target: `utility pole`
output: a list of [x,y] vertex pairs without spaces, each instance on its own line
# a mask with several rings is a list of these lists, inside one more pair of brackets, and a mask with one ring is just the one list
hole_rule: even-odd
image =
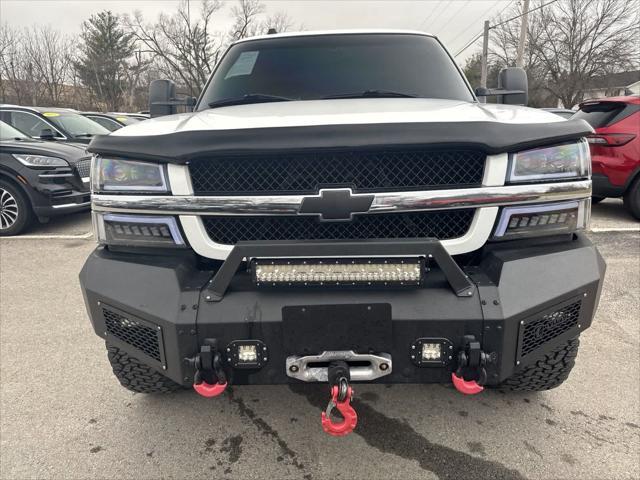
[[488,52],[489,35],[490,27],[490,23],[488,19],[484,23],[484,32],[483,45],[481,67],[481,74],[480,87],[487,88]]
[[529,0],[524,0],[521,26],[520,35],[517,53],[516,66],[522,68],[523,66],[524,46],[525,48],[527,30],[529,7]]

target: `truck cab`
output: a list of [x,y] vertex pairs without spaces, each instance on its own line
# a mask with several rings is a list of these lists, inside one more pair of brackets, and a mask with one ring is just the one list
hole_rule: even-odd
[[[330,387],[330,405],[348,407],[353,382],[404,383],[451,383],[465,395],[498,386],[507,390],[543,390],[561,385],[574,365],[580,333],[590,326],[599,298],[606,265],[584,233],[589,224],[591,189],[589,148],[585,138],[593,129],[583,120],[565,120],[551,113],[526,107],[526,74],[517,68],[501,72],[499,89],[478,91],[484,95],[497,95],[501,104],[482,104],[444,46],[433,35],[403,31],[339,31],[270,35],[237,41],[222,57],[191,113],[160,116],[94,139],[88,149],[94,154],[92,206],[98,246],[88,259],[80,276],[87,309],[96,333],[105,340],[115,375],[127,389],[149,393],[192,387],[204,396],[218,396],[230,384],[279,384],[326,381]],[[168,85],[152,88],[151,114],[170,113],[176,103]],[[346,434],[356,423],[333,424],[323,416],[323,428],[334,435]]]

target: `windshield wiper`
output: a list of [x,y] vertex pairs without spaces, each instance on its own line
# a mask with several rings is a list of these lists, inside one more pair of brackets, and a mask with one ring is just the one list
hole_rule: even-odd
[[341,94],[330,95],[322,97],[322,99],[362,98],[417,98],[417,96],[413,94],[383,90],[366,90],[362,92],[357,92]]
[[90,138],[94,136],[94,134],[88,133],[79,133],[81,134],[77,134],[73,136],[78,138],[82,137],[85,137]]
[[236,97],[217,100],[207,104],[211,108],[246,104],[261,103],[287,101],[291,101],[294,99],[280,96],[256,93],[251,94],[246,94],[240,97]]

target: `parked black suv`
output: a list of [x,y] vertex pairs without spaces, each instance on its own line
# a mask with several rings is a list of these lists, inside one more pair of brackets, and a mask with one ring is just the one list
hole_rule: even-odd
[[95,135],[106,135],[111,132],[92,120],[81,115],[74,110],[62,108],[36,107],[28,107],[9,105],[0,105],[0,119],[24,133],[34,138],[39,138],[43,140],[54,140],[60,142],[71,142],[88,144]]
[[18,235],[25,230],[34,219],[44,221],[53,216],[90,209],[90,198],[89,183],[91,158],[87,153],[84,145],[47,142],[31,138],[0,120],[0,236]]

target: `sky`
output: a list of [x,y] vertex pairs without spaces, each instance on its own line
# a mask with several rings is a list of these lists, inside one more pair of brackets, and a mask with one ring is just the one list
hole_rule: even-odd
[[[287,13],[294,21],[296,26],[301,25],[307,30],[348,29],[353,28],[394,28],[426,31],[437,35],[454,55],[483,30],[483,21],[495,16],[519,0],[389,0],[385,1],[355,0],[263,0],[268,14],[282,11]],[[147,20],[152,21],[162,12],[170,13],[176,10],[179,1],[167,0],[0,0],[0,21],[15,26],[24,27],[47,24],[70,33],[78,33],[82,22],[92,14],[107,9],[119,14],[130,13],[139,10]],[[231,8],[235,2],[229,0],[215,21],[215,29],[225,31],[231,26]],[[455,58],[462,65],[467,57],[481,48],[480,40]],[[191,0],[192,15],[198,10],[199,0]]]

